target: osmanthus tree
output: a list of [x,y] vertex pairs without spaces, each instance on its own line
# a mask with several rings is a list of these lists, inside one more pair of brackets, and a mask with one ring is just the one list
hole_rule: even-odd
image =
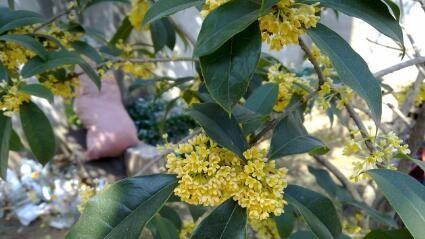
[[[69,4],[65,11],[48,20],[33,12],[13,10],[13,0],[8,8],[0,8],[0,17],[0,138],[1,176],[5,179],[9,149],[13,150],[19,139],[11,126],[11,117],[19,117],[30,150],[41,163],[47,163],[55,154],[54,133],[46,116],[31,100],[31,95],[53,101],[54,94],[71,100],[80,75],[87,74],[100,89],[102,75],[110,69],[121,70],[133,78],[143,78],[158,85],[159,94],[172,87],[180,87],[183,93],[181,97],[189,103],[188,113],[202,126],[202,131],[195,131],[178,145],[166,145],[164,151],[168,173],[127,178],[118,182],[99,192],[87,202],[79,220],[71,229],[66,238],[139,238],[145,227],[157,238],[288,238],[350,238],[344,231],[340,218],[344,216],[342,205],[358,210],[378,224],[380,230],[372,230],[365,238],[423,238],[425,234],[425,187],[409,176],[394,169],[392,162],[397,158],[407,158],[425,169],[424,164],[409,157],[409,150],[395,134],[386,132],[370,134],[351,103],[365,101],[369,114],[379,128],[381,122],[382,93],[388,91],[371,73],[365,61],[338,34],[319,22],[322,9],[329,8],[363,20],[394,41],[404,50],[403,33],[398,21],[400,10],[391,0],[216,0],[132,0],[131,10],[112,39],[105,40],[89,28],[80,25],[76,16],[86,9],[106,0],[80,0]],[[333,116],[345,111],[353,120],[352,139],[343,151],[347,154],[356,154],[358,158],[352,180],[366,179],[373,180],[403,223],[368,206],[357,191],[343,175],[335,175],[342,184],[335,183],[330,175],[336,173],[324,155],[330,150],[321,140],[310,135],[303,125],[304,115],[315,106]],[[309,152],[330,170],[308,169],[332,199],[304,187],[287,184],[285,168],[278,167],[275,161],[286,156]],[[189,45],[184,32],[169,16],[192,6],[198,7],[204,19],[198,38],[194,44],[193,58],[155,58],[157,52],[165,48],[173,49],[178,36]],[[294,73],[272,57],[260,51],[264,43],[277,52],[290,44],[299,44],[314,68],[309,77]],[[156,63],[166,61],[193,61],[198,72],[197,77],[177,79],[156,77],[153,72]],[[188,204],[194,221],[190,223],[182,223],[180,216],[166,203],[180,202]],[[129,44],[126,40],[132,31],[151,31],[153,47],[143,42]],[[266,150],[257,146],[272,134],[270,145]],[[308,47],[303,38],[311,38],[313,45]],[[86,42],[96,42],[96,47]],[[134,85],[142,85],[137,79]]]

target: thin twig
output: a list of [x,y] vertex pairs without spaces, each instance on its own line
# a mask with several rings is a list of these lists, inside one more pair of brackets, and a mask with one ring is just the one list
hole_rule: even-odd
[[345,176],[339,169],[328,160],[320,156],[314,154],[313,158],[318,162],[329,170],[341,183],[353,197],[356,201],[362,201],[362,198],[357,190],[354,186]]
[[381,78],[387,75],[405,68],[416,65],[425,63],[425,56],[420,56],[412,59],[395,65],[387,68],[378,72],[374,73],[375,78]]
[[73,8],[69,8],[65,10],[57,15],[54,16],[44,23],[34,29],[34,33],[49,25],[57,20],[63,16],[67,15],[68,14],[73,10],[75,9]]
[[365,140],[365,143],[369,151],[372,153],[376,151],[374,146],[370,139],[369,140],[370,137],[368,133],[367,129],[360,118],[360,117],[354,109],[351,104],[347,103],[345,106],[346,109],[350,117],[351,117],[358,128],[362,136]]
[[302,50],[306,53],[307,57],[312,64],[317,74],[319,81],[319,86],[323,85],[326,81],[320,66],[316,59],[311,51],[305,43],[300,37],[299,39],[299,44]]

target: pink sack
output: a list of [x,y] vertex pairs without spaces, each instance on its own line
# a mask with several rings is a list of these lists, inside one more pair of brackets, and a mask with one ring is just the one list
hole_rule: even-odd
[[119,89],[115,79],[111,74],[107,74],[102,81],[102,86],[100,91],[90,79],[85,75],[80,77],[80,86],[77,92],[75,103],[76,112],[83,124],[88,130],[87,137],[87,147],[86,156],[87,160],[92,160],[107,157],[113,157],[121,155],[126,149],[139,143],[137,135],[137,130],[133,122],[129,116],[122,103]]

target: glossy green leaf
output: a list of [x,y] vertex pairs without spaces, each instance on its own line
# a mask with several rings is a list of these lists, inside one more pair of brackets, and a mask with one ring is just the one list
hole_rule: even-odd
[[[272,111],[278,96],[278,88],[277,84],[272,83],[268,83],[258,87],[252,93],[248,98],[245,103],[244,107],[250,111],[248,112],[252,112],[252,117],[249,121],[242,123],[243,132],[247,135],[252,133],[256,131],[263,123],[269,116]],[[237,118],[239,122],[241,122],[238,117]]]
[[201,216],[205,214],[207,210],[206,208],[202,206],[192,205],[188,205],[190,213],[194,221],[197,221]]
[[294,229],[296,220],[295,209],[290,205],[286,205],[284,209],[284,213],[279,216],[277,216],[273,217],[274,222],[275,221],[277,228],[279,234],[282,239],[288,238],[291,234]]
[[298,114],[292,113],[287,116],[280,121],[274,130],[272,138],[269,156],[270,159],[274,159],[285,156],[289,155],[305,153],[317,153],[322,154],[328,152],[329,150],[320,140],[316,138],[309,135],[302,122]]
[[171,0],[173,1],[167,0],[159,0],[149,8],[145,15],[143,22],[144,25],[148,24],[157,20],[168,16],[185,9],[188,8],[195,6],[200,6],[206,1],[204,0]]
[[380,0],[312,0],[299,0],[297,1],[312,4],[320,1],[320,6],[332,8],[338,11],[340,11],[346,14],[363,20],[372,26],[385,35],[391,38],[398,43],[403,44],[403,35],[401,27],[397,20],[393,17],[389,9],[385,3]]
[[89,58],[97,64],[101,64],[104,60],[103,58],[98,52],[95,48],[85,42],[79,41],[77,41],[72,43],[72,47],[74,48],[76,52],[85,56]]
[[53,103],[54,99],[54,96],[50,90],[44,86],[40,84],[27,84],[29,85],[24,85],[20,87],[20,91],[27,93],[27,94],[43,98],[47,100],[51,103]]
[[378,229],[370,232],[363,238],[366,239],[414,239],[411,235],[407,229],[401,229],[385,231],[380,229]]
[[[167,219],[171,221],[178,230],[180,230],[182,227],[182,223],[181,219],[179,215],[174,208],[168,206],[164,206],[159,212],[160,216]],[[170,200],[167,201],[170,202]]]
[[336,199],[344,204],[353,206],[361,210],[377,222],[379,222],[385,225],[395,228],[397,227],[397,224],[391,216],[384,214],[369,206],[363,202],[359,202],[353,199],[346,189],[341,186],[337,185],[331,177],[328,171],[321,169],[317,169],[310,166],[308,168],[310,172],[315,176],[316,181],[320,187],[326,191],[329,196]]
[[40,108],[34,103],[31,102],[21,105],[20,110],[20,118],[22,126],[23,131],[31,151],[35,157],[40,163],[45,164],[52,159],[55,153],[56,147],[55,137],[53,129],[48,119]]
[[243,96],[246,92],[260,56],[261,50],[261,35],[257,21],[245,30],[236,35],[216,51],[210,55],[204,56],[200,58],[200,63],[207,88],[212,98],[228,112],[231,112],[234,106]]
[[158,175],[154,175],[129,178],[119,181],[111,186],[95,195],[87,204],[82,215],[78,221],[70,230],[65,239],[76,239],[87,238],[94,239],[107,238],[138,239],[142,230],[146,224],[160,210],[171,195],[177,183],[175,176],[171,175],[162,174]]
[[288,239],[317,239],[317,237],[313,232],[309,231],[298,231],[293,234],[291,235],[290,236]]
[[376,123],[379,124],[381,119],[382,109],[382,95],[379,83],[370,71],[367,64],[358,53],[356,53],[346,41],[336,33],[325,26],[319,23],[316,28],[312,28],[307,31],[309,35],[316,44],[323,52],[325,54],[329,56],[342,82],[354,90],[365,100],[369,107]]
[[172,50],[174,48],[176,41],[176,34],[173,27],[171,23],[167,18],[164,18],[151,24],[151,28],[150,26],[152,40],[154,47],[155,52],[162,50],[165,46],[169,46],[167,47]]
[[400,20],[401,12],[401,11],[398,5],[394,2],[392,1],[394,0],[383,0],[388,6],[391,10],[393,14],[393,15],[396,19],[398,21]]
[[128,38],[130,35],[133,29],[133,27],[128,17],[125,17],[122,21],[120,26],[117,30],[113,37],[111,39],[109,43],[114,46],[120,41],[118,40],[122,40],[125,42]]
[[372,177],[391,205],[396,211],[408,229],[415,238],[421,238],[425,233],[425,186],[423,185],[413,178],[400,172],[396,171],[381,169],[377,169],[373,170],[369,170],[368,174]]
[[11,118],[3,115],[4,114],[0,113],[0,177],[6,181],[8,163],[9,151],[9,144],[12,131],[12,129]]
[[0,41],[9,41],[14,42],[29,50],[30,50],[39,56],[40,58],[45,59],[47,58],[47,52],[41,43],[35,39],[27,35],[20,35],[6,34],[8,35],[4,35],[0,36]]
[[21,10],[17,11],[13,11],[8,8],[0,7],[0,34],[1,34],[9,30],[16,28],[43,22],[45,21],[42,16],[34,12],[30,11]]
[[203,56],[211,54],[227,42],[234,36],[244,30],[258,19],[262,14],[270,9],[272,5],[263,5],[268,8],[261,9],[262,1],[257,0],[253,1],[241,0],[234,0],[220,6],[210,13],[209,13],[202,25],[194,51],[194,56]]
[[206,134],[219,144],[221,146],[226,148],[230,150],[243,159],[243,152],[248,149],[248,145],[234,116],[229,117],[229,115],[218,105],[214,103],[205,103],[203,104],[198,104],[193,106],[189,111],[190,116],[198,122],[202,127],[205,130]]
[[155,215],[149,223],[148,227],[150,228],[152,233],[153,233],[154,239],[179,239],[179,233],[176,227],[170,220],[159,215]]
[[61,66],[72,65],[79,65],[98,87],[100,88],[101,82],[99,77],[97,74],[78,54],[64,50],[60,50],[62,51],[49,52],[46,61],[37,56],[29,60],[26,64],[21,71],[22,77],[26,78],[49,71],[57,68]]
[[2,63],[0,61],[0,82],[6,80],[8,80],[9,77],[8,76],[7,70],[6,69]]
[[337,239],[342,233],[342,228],[335,208],[331,200],[321,194],[296,185],[289,185],[285,190],[285,198],[289,204],[296,208],[301,215],[302,215],[309,226],[316,236],[320,239]]
[[9,146],[10,150],[15,151],[17,152],[25,149],[24,145],[23,145],[19,136],[13,129],[11,134]]
[[10,9],[14,10],[15,8],[15,1],[13,0],[8,0],[8,5]]
[[227,239],[245,239],[247,232],[247,221],[246,210],[240,207],[237,202],[230,199],[225,202],[216,208],[197,226],[192,235],[190,239],[220,239],[218,238]]

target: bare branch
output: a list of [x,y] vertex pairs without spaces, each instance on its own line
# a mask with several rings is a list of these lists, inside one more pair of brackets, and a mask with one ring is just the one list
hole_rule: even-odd
[[425,63],[425,56],[420,56],[413,59],[400,63],[385,69],[374,73],[374,76],[379,79],[387,75],[392,73],[403,69],[408,67],[420,64]]

